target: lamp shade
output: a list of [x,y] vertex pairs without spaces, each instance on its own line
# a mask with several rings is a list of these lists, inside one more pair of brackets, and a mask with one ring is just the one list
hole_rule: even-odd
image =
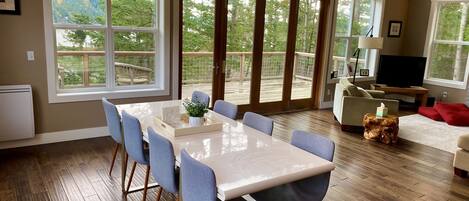
[[383,45],[383,38],[381,37],[359,37],[358,48],[363,49],[382,49]]

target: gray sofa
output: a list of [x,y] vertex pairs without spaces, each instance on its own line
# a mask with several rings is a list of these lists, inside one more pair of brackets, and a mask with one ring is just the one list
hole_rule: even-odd
[[350,131],[357,130],[361,130],[363,127],[363,118],[366,113],[376,113],[376,109],[383,103],[388,107],[388,114],[398,115],[399,101],[395,100],[386,99],[384,98],[385,94],[383,91],[369,90],[365,90],[361,88],[357,87],[352,84],[346,79],[342,79],[336,85],[334,97],[333,113],[338,122],[342,125],[342,130],[346,130]]

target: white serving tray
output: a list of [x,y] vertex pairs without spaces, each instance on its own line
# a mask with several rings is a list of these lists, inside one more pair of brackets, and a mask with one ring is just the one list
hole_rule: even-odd
[[160,128],[168,134],[173,137],[203,133],[223,130],[223,122],[212,117],[204,117],[205,121],[203,125],[199,126],[191,126],[188,121],[188,117],[187,114],[181,114],[181,118],[167,121],[163,121],[160,117],[154,117],[155,121]]

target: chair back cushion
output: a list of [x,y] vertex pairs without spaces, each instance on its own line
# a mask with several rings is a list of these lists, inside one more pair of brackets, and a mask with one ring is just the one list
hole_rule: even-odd
[[217,100],[215,103],[213,110],[215,112],[227,117],[231,119],[236,119],[237,111],[238,110],[237,105],[221,100]]
[[118,143],[122,143],[121,118],[119,114],[115,105],[110,102],[105,98],[102,98],[102,102],[106,118],[107,124],[108,129],[112,138]]
[[206,105],[208,107],[210,103],[210,96],[207,94],[203,92],[199,91],[194,91],[192,94],[192,96],[191,101],[193,102],[197,102],[202,103]]
[[[257,201],[282,201],[286,200],[291,201],[322,201],[326,194],[329,186],[330,176],[330,171],[322,174],[287,184],[275,187],[251,194],[252,197]],[[327,160],[332,161],[334,154],[335,145],[332,141],[322,136],[302,131],[294,131],[292,138],[292,145],[318,156]]]
[[140,164],[148,164],[148,159],[145,153],[143,143],[143,136],[140,123],[138,119],[131,115],[123,111],[122,116],[124,135],[124,142],[126,150],[129,156],[134,160]]
[[262,132],[271,136],[272,135],[273,127],[273,120],[269,118],[263,116],[252,112],[246,112],[243,118],[243,124]]
[[182,199],[185,201],[216,201],[217,197],[216,182],[215,175],[212,169],[204,164],[194,159],[183,149],[181,152],[181,163],[182,191]]
[[166,191],[175,194],[178,192],[178,176],[175,169],[175,159],[173,145],[169,140],[162,136],[156,133],[152,128],[148,128],[148,132],[150,153],[150,164],[153,176],[158,184]]

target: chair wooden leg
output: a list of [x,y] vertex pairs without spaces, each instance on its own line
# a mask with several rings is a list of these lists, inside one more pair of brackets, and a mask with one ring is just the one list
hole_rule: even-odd
[[145,201],[146,199],[148,187],[148,183],[150,172],[150,167],[148,164],[147,167],[146,171],[145,180],[143,194],[143,199],[141,200]]
[[128,192],[130,188],[133,177],[137,163],[137,162],[134,161],[132,167],[128,183],[126,190]]
[[109,175],[110,177],[115,163],[115,161],[117,154],[120,144],[116,143],[116,145],[113,153],[111,165],[109,172]]
[[159,187],[159,189],[157,193],[156,200],[156,201],[160,201],[160,198],[163,190],[162,187]]

